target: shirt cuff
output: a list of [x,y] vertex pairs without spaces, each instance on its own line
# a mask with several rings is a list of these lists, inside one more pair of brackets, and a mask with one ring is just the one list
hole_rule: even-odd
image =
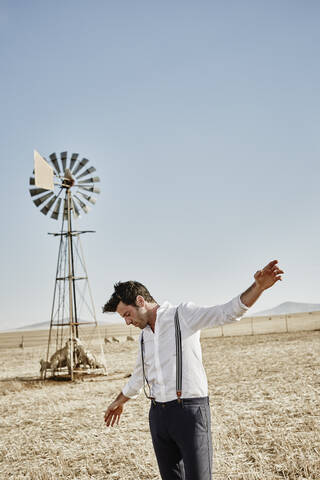
[[237,298],[238,298],[238,301],[239,307],[245,311],[246,311],[250,308],[244,304],[241,300],[240,297],[241,297],[241,293]]
[[135,391],[127,384],[123,387],[122,391],[123,395],[131,399],[133,399],[137,398],[141,390],[140,388],[138,392],[135,389]]

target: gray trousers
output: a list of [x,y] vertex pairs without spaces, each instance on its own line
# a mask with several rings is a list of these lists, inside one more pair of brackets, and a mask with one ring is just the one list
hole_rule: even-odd
[[208,397],[198,398],[182,399],[180,403],[176,400],[164,403],[156,402],[152,401],[149,414],[149,420],[151,435],[156,456],[162,480],[212,480],[212,447],[210,410]]

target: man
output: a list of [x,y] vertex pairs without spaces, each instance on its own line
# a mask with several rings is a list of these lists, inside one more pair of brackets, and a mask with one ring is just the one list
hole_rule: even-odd
[[210,414],[207,379],[202,363],[200,340],[200,330],[240,320],[241,316],[253,305],[263,292],[280,280],[283,272],[278,266],[278,260],[273,260],[261,270],[257,271],[254,276],[254,283],[243,293],[226,304],[208,307],[200,307],[190,303],[183,303],[175,307],[166,302],[160,306],[150,294],[146,287],[138,282],[130,281],[116,284],[114,292],[103,308],[104,312],[118,312],[125,320],[128,325],[134,325],[142,330],[140,337],[140,350],[133,374],[123,389],[105,412],[105,421],[107,426],[118,424],[124,405],[130,398],[134,399],[147,382],[151,403],[149,417],[150,430],[162,480],[208,480],[212,478],[212,448]]

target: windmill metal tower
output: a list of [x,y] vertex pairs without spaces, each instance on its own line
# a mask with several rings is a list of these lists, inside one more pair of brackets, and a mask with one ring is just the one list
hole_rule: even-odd
[[[92,325],[97,326],[96,316],[80,239],[80,235],[93,231],[85,230],[73,230],[73,222],[80,214],[81,209],[87,214],[89,204],[95,204],[95,195],[101,192],[94,184],[100,181],[99,177],[90,175],[97,169],[88,166],[89,160],[85,158],[79,159],[78,153],[72,153],[69,160],[67,152],[62,152],[59,159],[55,152],[49,156],[50,163],[41,156],[38,152],[34,150],[34,175],[29,179],[30,193],[34,203],[45,216],[51,213],[50,217],[61,222],[60,232],[50,234],[60,238],[49,332],[47,352],[47,362],[54,351],[63,348],[65,341],[69,339],[68,355],[69,359],[68,364],[70,375],[72,381],[77,361],[74,350],[74,340],[80,338],[80,328],[84,331],[83,325]],[[82,314],[90,318],[81,318]],[[62,367],[67,365],[59,365],[58,371]]]

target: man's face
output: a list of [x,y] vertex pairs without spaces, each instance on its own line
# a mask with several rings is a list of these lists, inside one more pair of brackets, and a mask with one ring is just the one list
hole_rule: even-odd
[[147,309],[143,306],[140,307],[131,305],[127,305],[121,301],[120,301],[118,305],[116,310],[125,320],[127,325],[132,325],[141,329],[145,328],[147,324],[147,315],[146,317]]

